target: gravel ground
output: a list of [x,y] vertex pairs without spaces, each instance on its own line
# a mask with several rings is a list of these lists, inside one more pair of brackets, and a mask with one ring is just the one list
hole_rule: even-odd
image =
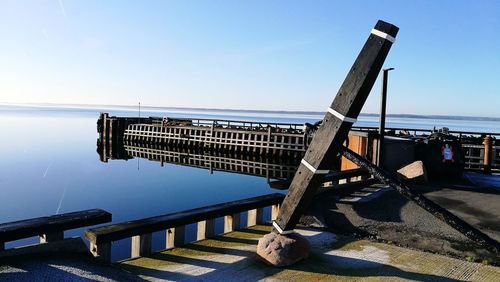
[[69,256],[39,256],[27,258],[18,258],[14,261],[10,261],[5,263],[0,262],[0,281],[144,281],[138,277],[113,267],[99,264],[84,256]]
[[[336,201],[338,197],[335,193],[325,194],[320,197],[310,209],[307,222],[316,224],[338,233],[356,234],[360,237],[376,239],[396,244],[402,246],[461,258],[471,257],[477,260],[484,260],[500,265],[500,257],[490,253],[474,243],[460,233],[434,217],[414,203],[406,199],[396,192],[391,190],[369,201],[351,204],[341,204]],[[474,188],[469,185],[447,185],[439,184],[417,186],[427,197],[487,234],[496,240],[500,240],[500,190],[493,189]]]

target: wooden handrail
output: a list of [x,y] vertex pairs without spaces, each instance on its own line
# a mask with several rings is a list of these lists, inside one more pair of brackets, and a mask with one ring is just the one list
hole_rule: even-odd
[[170,248],[184,243],[184,226],[188,224],[198,223],[197,239],[202,239],[214,235],[214,218],[224,217],[224,232],[229,232],[240,228],[240,213],[248,211],[249,213],[247,226],[262,223],[262,208],[272,206],[272,219],[276,217],[279,210],[279,206],[286,195],[275,193],[267,195],[208,206],[175,213],[168,214],[104,226],[87,230],[84,237],[90,242],[90,249],[93,255],[100,258],[106,262],[111,262],[111,242],[132,237],[132,257],[143,256],[151,253],[151,233],[164,230],[167,230],[166,248]]
[[[448,132],[451,134],[456,134],[461,135],[465,134],[474,135],[481,135],[496,136],[500,137],[500,133],[488,132],[467,131],[463,131],[449,130]],[[398,131],[404,130],[412,132],[426,132],[431,133],[434,131],[431,129],[423,129],[413,128],[393,127],[386,127],[386,130],[400,130]],[[369,131],[375,131],[379,128],[378,127],[368,126],[354,126],[353,125],[352,130]]]
[[97,244],[101,244],[119,240],[142,234],[164,230],[173,227],[184,225],[237,213],[281,203],[284,197],[283,194],[274,193],[267,195],[246,199],[219,204],[197,208],[185,211],[130,221],[100,227],[87,230],[85,234],[86,239]]
[[93,225],[110,222],[112,219],[112,215],[104,210],[98,209],[87,210],[36,218],[0,224],[0,249],[5,242],[36,236],[40,236],[41,243],[63,239],[63,231]]

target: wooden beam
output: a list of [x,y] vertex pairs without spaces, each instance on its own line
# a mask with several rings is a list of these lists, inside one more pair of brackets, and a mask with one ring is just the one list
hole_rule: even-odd
[[89,247],[91,252],[93,256],[98,258],[104,262],[107,263],[111,262],[111,243],[96,244],[95,242],[91,241]]
[[278,218],[273,223],[275,231],[281,233],[293,230],[302,215],[305,211],[324,178],[332,166],[336,154],[333,148],[335,144],[341,144],[345,141],[352,126],[359,114],[372,88],[395,38],[399,28],[391,24],[382,21],[378,21],[349,72],[330,107],[329,107],[321,125],[316,132],[292,181],[289,192],[282,205]]
[[0,242],[6,242],[36,236],[42,236],[46,237],[41,240],[61,238],[61,232],[72,229],[104,223],[110,222],[112,217],[110,213],[100,209],[88,210],[36,218],[0,224]]

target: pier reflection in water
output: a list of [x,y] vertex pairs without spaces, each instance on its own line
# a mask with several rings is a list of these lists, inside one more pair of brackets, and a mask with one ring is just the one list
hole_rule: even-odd
[[[125,160],[129,161],[137,159],[138,165],[143,161],[154,162],[168,170],[173,168],[166,164],[205,170],[211,173],[218,172],[225,174],[237,174],[264,178],[268,184],[269,188],[282,190],[287,188],[290,181],[293,177],[301,159],[297,157],[268,157],[256,154],[231,152],[225,152],[214,150],[205,150],[201,147],[195,148],[190,148],[183,146],[175,146],[140,142],[126,141],[121,138],[110,138],[101,133],[97,141],[97,150],[101,162],[109,164]],[[130,244],[129,239],[114,242],[113,249],[113,261],[128,257]],[[153,248],[161,248],[164,244],[164,236],[157,234],[153,234]],[[193,240],[196,235],[195,226],[187,225],[185,231],[187,240]],[[215,221],[215,229],[221,232],[224,223],[221,219]],[[266,208],[263,215],[266,220],[270,219],[271,210]],[[175,200],[175,191],[169,199],[165,199],[166,205]],[[210,187],[200,187],[200,195],[205,194],[203,190]],[[246,216],[242,215],[241,221],[246,223]],[[269,193],[276,192],[276,190],[269,190]],[[241,182],[242,187],[247,185]]]
[[97,141],[97,150],[103,163],[111,160],[128,160],[134,158],[140,158],[145,160],[159,162],[162,167],[167,163],[205,169],[212,173],[216,171],[234,173],[262,177],[266,179],[271,188],[281,189],[293,177],[300,162],[300,158],[294,157],[280,158],[274,157],[268,157],[260,155],[217,151],[200,148],[196,149],[177,146],[169,146],[157,144],[149,144],[138,142],[118,140],[111,144],[102,143],[102,136]]

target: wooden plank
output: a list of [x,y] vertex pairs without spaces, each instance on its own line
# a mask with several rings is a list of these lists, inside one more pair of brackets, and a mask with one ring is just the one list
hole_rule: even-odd
[[[346,139],[353,122],[358,116],[382,67],[384,61],[392,45],[391,40],[372,33],[367,40],[360,53],[354,63],[326,114],[320,126],[314,135],[313,139],[292,181],[289,192],[283,203],[277,220],[273,223],[277,232],[289,231],[293,229],[308,206],[310,202],[332,165],[336,154],[334,148],[334,144],[342,144]],[[374,29],[375,33],[383,33],[395,39],[398,30],[396,26],[379,20]]]
[[242,212],[257,208],[269,206],[280,202],[285,198],[283,194],[276,193],[267,195],[225,203],[190,210],[177,213],[169,214],[116,224],[90,229],[85,232],[86,239],[92,242],[103,243],[119,240],[142,234],[163,230],[177,226],[181,226],[209,219],[212,219],[230,214]]
[[151,232],[146,234],[138,235],[132,237],[131,248],[131,257],[133,258],[148,255],[152,253],[152,236]]
[[12,222],[0,224],[0,242],[6,242],[46,234],[56,233],[67,230],[88,226],[110,222],[112,218],[111,214],[101,209],[93,209],[88,210],[36,218]]
[[[348,148],[349,148],[359,154],[360,156],[365,157],[367,153],[368,137],[364,136],[354,135],[349,135],[348,138]],[[342,171],[347,170],[358,168],[358,166],[349,160],[342,156],[341,161],[341,169]]]

